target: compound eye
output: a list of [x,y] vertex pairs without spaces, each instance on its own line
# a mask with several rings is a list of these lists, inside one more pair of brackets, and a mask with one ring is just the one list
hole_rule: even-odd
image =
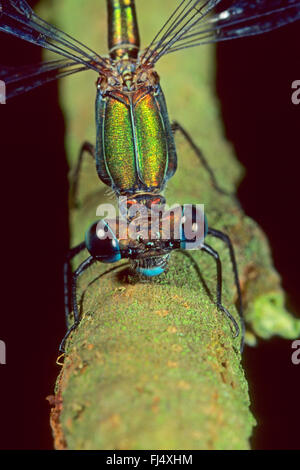
[[183,249],[199,249],[202,245],[208,229],[207,220],[202,208],[195,205],[186,205],[182,207],[182,221],[180,239],[180,247]]
[[85,239],[86,247],[92,256],[98,260],[105,263],[113,263],[120,260],[121,258],[119,243],[114,233],[108,223],[104,219],[99,222],[94,223],[86,233]]

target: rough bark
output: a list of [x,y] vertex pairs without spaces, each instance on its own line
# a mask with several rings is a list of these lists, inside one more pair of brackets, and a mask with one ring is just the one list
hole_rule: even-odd
[[[216,272],[214,262],[204,253],[193,252],[189,257],[178,251],[172,255],[168,272],[149,283],[138,282],[129,274],[126,262],[120,262],[113,268],[98,263],[83,276],[80,287],[82,322],[67,344],[67,353],[57,382],[51,417],[56,449],[247,449],[255,420],[249,410],[248,388],[239,353],[239,338],[234,341],[228,320],[215,307]],[[179,136],[175,139],[178,147],[179,169],[165,191],[168,203],[204,203],[209,225],[229,234],[235,246],[240,275],[248,329],[248,342],[254,343],[256,335],[266,338],[275,333],[290,338],[299,335],[300,325],[284,310],[284,298],[279,277],[273,267],[266,238],[255,222],[244,215],[235,198],[222,195],[213,188],[208,174],[184,139]],[[220,186],[233,191],[241,175],[240,165],[234,160],[230,147],[223,137],[218,110],[210,85],[213,81],[212,51],[206,50],[197,55],[197,63],[190,64],[184,53],[180,56],[181,64],[178,69],[178,56],[170,61],[171,72],[161,71],[172,116],[184,124],[202,147],[214,170]],[[88,120],[93,128],[93,102],[82,98],[88,87],[89,74],[86,82],[67,80],[62,94],[67,111],[67,142],[73,158],[81,140],[94,133],[83,127]],[[80,208],[71,214],[72,245],[82,241],[86,229],[96,219],[95,212],[98,204],[114,200],[96,177],[93,163],[85,165],[81,176]],[[237,319],[236,295],[229,254],[221,241],[210,239],[209,243],[220,252],[224,270],[223,303]],[[93,29],[92,16],[98,3],[85,0],[84,4],[92,25],[79,38],[89,44],[88,37]],[[69,31],[66,3],[56,6],[60,26]],[[174,2],[167,0],[161,8],[171,11]],[[76,25],[77,19],[74,2],[69,7]],[[145,16],[150,25],[149,4],[144,3]],[[101,18],[101,23],[105,29],[105,18]],[[76,266],[81,260],[80,256],[76,260]],[[211,293],[209,297],[205,283]]]
[[[249,409],[248,387],[240,361],[239,338],[234,341],[228,320],[217,309],[200,278],[202,276],[214,299],[216,275],[214,262],[204,252],[177,253],[172,254],[169,272],[148,283],[137,282],[129,273],[127,263],[122,261],[113,267],[97,263],[84,275],[80,284],[82,319],[80,326],[67,345],[67,352],[56,390],[57,401],[52,422],[57,447],[75,449],[247,449],[254,421]],[[258,226],[243,214],[235,199],[218,194],[203,175],[204,171],[190,148],[181,142],[179,155],[184,155],[184,162],[167,191],[169,201],[196,202],[207,201],[206,209],[210,225],[230,233],[237,253],[246,316],[252,329],[252,341],[254,332],[266,337],[276,332],[293,338],[300,326],[284,310],[279,278],[272,266],[267,241]],[[237,317],[235,305],[236,297],[229,255],[222,242],[211,239],[210,243],[221,255],[224,270],[223,303]],[[85,198],[82,207],[73,216],[73,230],[82,233],[82,222],[94,205],[94,198]],[[97,201],[102,199],[99,191]]]

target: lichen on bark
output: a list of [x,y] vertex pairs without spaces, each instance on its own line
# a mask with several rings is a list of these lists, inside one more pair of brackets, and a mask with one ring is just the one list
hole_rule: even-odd
[[[56,448],[81,449],[247,449],[255,421],[250,411],[248,387],[239,352],[239,338],[234,339],[227,318],[215,307],[216,271],[214,261],[203,252],[193,252],[188,256],[182,252],[172,254],[169,269],[165,274],[149,283],[137,282],[130,274],[125,260],[113,267],[97,263],[81,278],[79,292],[82,317],[81,324],[67,343],[67,351],[57,383],[51,418]],[[249,340],[253,343],[256,335],[266,338],[276,333],[290,338],[299,336],[300,324],[286,311],[279,277],[273,267],[267,240],[255,222],[245,216],[236,198],[222,195],[215,190],[208,175],[193,151],[181,136],[176,136],[179,164],[178,172],[170,181],[165,192],[168,203],[204,203],[209,225],[230,235],[236,251],[246,316]],[[204,48],[192,62],[190,53],[168,58],[169,69],[162,64],[160,71],[171,117],[185,126],[201,147],[214,170],[220,186],[233,192],[243,172],[223,134],[218,107],[212,88],[214,72],[212,49]],[[62,105],[67,111],[67,129],[66,140],[73,162],[81,141],[89,137],[94,142],[93,99],[83,98],[85,92],[90,98],[96,92],[91,87],[95,79],[88,74],[87,79],[68,79],[62,87]],[[103,202],[112,202],[112,196],[97,178],[94,165],[87,161],[80,177],[80,208],[71,213],[72,246],[83,240],[85,231],[96,218],[96,207]],[[93,24],[105,26],[105,16],[95,23],[95,8],[105,8],[90,0],[76,4],[67,0],[58,4],[51,11],[50,20],[56,19],[62,29],[72,32],[81,21],[83,7],[90,24],[78,38],[93,47]],[[229,254],[223,243],[210,237],[209,242],[220,254],[223,266],[223,303],[237,319],[236,294]],[[155,34],[153,1],[137,9],[145,26],[144,15]],[[175,2],[168,0],[160,7],[171,12]],[[75,26],[70,30],[71,18]],[[83,258],[78,256],[76,264]]]
[[[82,317],[81,324],[67,345],[67,352],[57,388],[60,410],[59,421],[67,448],[79,449],[247,449],[254,421],[249,408],[248,387],[240,361],[239,338],[234,340],[228,319],[215,307],[216,272],[214,262],[204,252],[193,252],[187,256],[183,251],[172,254],[168,272],[150,283],[137,282],[130,274],[125,260],[112,267],[98,263],[85,274],[80,283],[80,293]],[[272,265],[266,238],[256,224],[244,215],[234,197],[221,196],[203,176],[203,169],[192,150],[180,137],[177,141],[180,161],[178,172],[169,185],[166,194],[170,203],[179,199],[182,203],[207,201],[206,208],[209,224],[230,234],[236,250],[248,328],[258,334],[269,309],[274,309],[274,298],[283,298],[279,277]],[[224,270],[223,304],[238,318],[235,303],[237,299],[229,254],[221,241],[210,239],[210,244],[220,252]],[[80,209],[73,212],[73,230],[78,233],[89,224],[95,201],[108,200],[104,192],[100,190],[93,197],[85,196]],[[296,323],[281,306],[277,306],[277,312],[290,326],[291,336],[296,335]],[[211,293],[210,297],[200,279],[196,263]],[[91,168],[86,168],[82,179],[86,179]],[[276,334],[281,332],[276,319]],[[273,326],[268,317],[270,335]]]

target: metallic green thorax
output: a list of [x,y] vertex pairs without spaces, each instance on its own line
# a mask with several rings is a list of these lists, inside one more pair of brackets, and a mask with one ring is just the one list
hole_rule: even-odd
[[107,0],[108,16],[108,41],[110,56],[114,59],[123,57],[127,53],[132,58],[137,58],[140,42],[134,0]]
[[175,172],[177,163],[175,146],[164,97],[159,84],[159,78],[152,66],[140,63],[139,56],[139,39],[134,2],[130,0],[107,0],[109,16],[109,39],[110,55],[107,68],[100,72],[96,102],[96,124],[97,128],[96,157],[98,175],[103,182],[111,187],[117,195],[130,195],[146,193],[159,194],[163,189],[166,182]]
[[144,89],[131,94],[123,94],[119,92],[110,93],[104,97],[99,91],[96,103],[97,129],[97,142],[96,146],[97,168],[100,179],[105,183],[112,187],[117,194],[160,193],[166,182],[174,173],[176,169],[176,153],[171,129],[168,117],[164,98],[159,85],[155,91]]

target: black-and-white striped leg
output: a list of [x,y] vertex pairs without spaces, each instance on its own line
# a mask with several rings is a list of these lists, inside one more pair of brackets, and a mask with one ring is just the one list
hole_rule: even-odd
[[70,203],[73,207],[77,207],[78,205],[77,197],[78,195],[78,185],[81,168],[84,154],[89,154],[93,159],[95,162],[95,149],[94,145],[89,142],[85,141],[82,145],[80,149],[76,166],[74,171],[71,177],[70,186]]
[[234,250],[233,245],[228,235],[218,230],[208,227],[208,234],[223,241],[227,246],[229,250],[232,266],[234,277],[235,284],[237,292],[238,302],[238,310],[240,319],[241,329],[241,352],[244,346],[245,332],[245,324],[243,312],[243,307],[241,289],[240,284],[237,264]]
[[212,185],[217,191],[223,195],[232,196],[232,194],[224,189],[220,187],[216,179],[213,171],[200,148],[198,147],[189,134],[176,120],[172,124],[172,130],[174,134],[178,130],[186,140],[193,150],[199,159],[201,163],[205,169],[208,173],[210,177]]
[[222,304],[222,266],[220,258],[218,252],[211,247],[207,244],[203,244],[201,249],[207,253],[214,258],[216,262],[217,274],[217,279],[216,300],[216,304],[219,310],[223,312],[228,318],[231,322],[235,330],[234,337],[238,336],[240,331],[239,326],[234,317],[230,313]]
[[72,301],[74,321],[70,328],[68,330],[61,342],[59,349],[61,352],[65,352],[64,348],[66,340],[74,329],[79,325],[80,321],[80,316],[77,303],[77,281],[80,276],[97,260],[91,256],[83,262],[80,265],[72,275],[72,289],[71,287],[72,295]]

